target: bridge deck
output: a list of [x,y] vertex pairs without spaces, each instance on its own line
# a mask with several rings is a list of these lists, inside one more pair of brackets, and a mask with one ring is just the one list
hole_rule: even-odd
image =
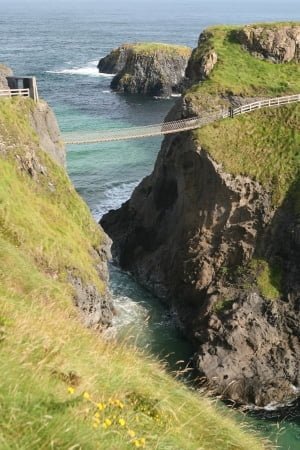
[[274,98],[257,101],[231,110],[221,110],[215,113],[201,117],[197,117],[175,121],[145,126],[117,129],[118,128],[107,131],[87,132],[77,133],[79,132],[64,133],[63,137],[65,144],[91,144],[105,142],[117,141],[134,139],[165,135],[180,132],[196,129],[222,119],[248,113],[258,109],[277,107],[293,103],[300,102],[300,94]]

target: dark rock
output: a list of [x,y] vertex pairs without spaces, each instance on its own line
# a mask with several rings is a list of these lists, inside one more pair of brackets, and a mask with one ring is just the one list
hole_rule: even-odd
[[191,52],[190,48],[163,44],[127,44],[114,51],[104,59],[100,61],[98,66],[100,71],[119,71],[111,83],[111,88],[117,91],[126,93],[168,97],[174,93],[181,93],[186,85],[185,71]]
[[97,67],[98,67],[100,73],[115,74],[121,71],[125,66],[131,46],[129,44],[125,44],[115,49],[109,54],[100,60]]

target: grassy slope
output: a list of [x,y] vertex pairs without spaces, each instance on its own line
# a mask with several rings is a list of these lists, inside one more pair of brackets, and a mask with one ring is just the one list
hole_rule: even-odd
[[[201,85],[196,85],[191,91],[208,92],[212,94],[228,92],[237,95],[261,96],[272,97],[300,92],[300,64],[293,63],[279,64],[274,64],[270,62],[256,58],[242,48],[241,44],[235,39],[235,33],[240,28],[229,26],[227,27],[212,27],[207,29],[212,35],[210,41],[206,44],[207,48],[214,48],[218,56],[218,61],[217,65],[206,82]],[[196,59],[201,52],[200,47],[195,55]],[[266,27],[274,27],[280,25],[275,25],[265,24]]]
[[[1,368],[0,389],[0,449],[58,449],[123,449],[143,446],[143,438],[148,449],[262,449],[264,444],[238,427],[231,418],[170,377],[158,363],[132,349],[103,340],[93,332],[84,328],[72,303],[72,291],[66,281],[66,270],[76,270],[86,279],[95,282],[96,275],[90,249],[101,242],[102,236],[90,216],[86,207],[74,191],[63,171],[38,149],[38,142],[26,119],[31,103],[28,99],[0,101],[0,141],[11,147],[7,156],[0,155],[0,359]],[[23,157],[33,147],[48,172],[34,181],[16,167],[16,155]],[[56,187],[55,193],[49,190],[49,181]],[[104,287],[98,279],[99,290]]]
[[276,109],[267,109],[258,111],[233,119],[228,119],[200,129],[194,134],[204,148],[208,150],[215,160],[221,162],[226,171],[235,175],[247,175],[256,180],[272,192],[274,204],[279,205],[285,197],[295,179],[299,173],[300,165],[300,103]]

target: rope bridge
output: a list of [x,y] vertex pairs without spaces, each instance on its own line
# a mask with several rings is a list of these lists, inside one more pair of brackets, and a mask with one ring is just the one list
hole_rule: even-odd
[[63,134],[63,139],[66,144],[91,144],[105,142],[118,141],[158,136],[187,131],[199,128],[225,118],[232,117],[251,112],[258,109],[276,107],[286,105],[292,103],[300,102],[300,94],[288,96],[272,98],[270,99],[262,100],[233,109],[225,110],[224,109],[204,116],[157,124],[119,129],[118,128],[107,131],[87,132],[72,132]]

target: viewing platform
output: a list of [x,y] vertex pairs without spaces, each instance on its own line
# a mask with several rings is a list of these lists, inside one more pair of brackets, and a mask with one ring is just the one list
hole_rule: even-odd
[[39,99],[36,77],[18,76],[19,77],[13,76],[9,76],[5,79],[7,79],[8,88],[0,90],[0,97],[13,97],[17,96],[28,97],[32,98],[37,103]]

